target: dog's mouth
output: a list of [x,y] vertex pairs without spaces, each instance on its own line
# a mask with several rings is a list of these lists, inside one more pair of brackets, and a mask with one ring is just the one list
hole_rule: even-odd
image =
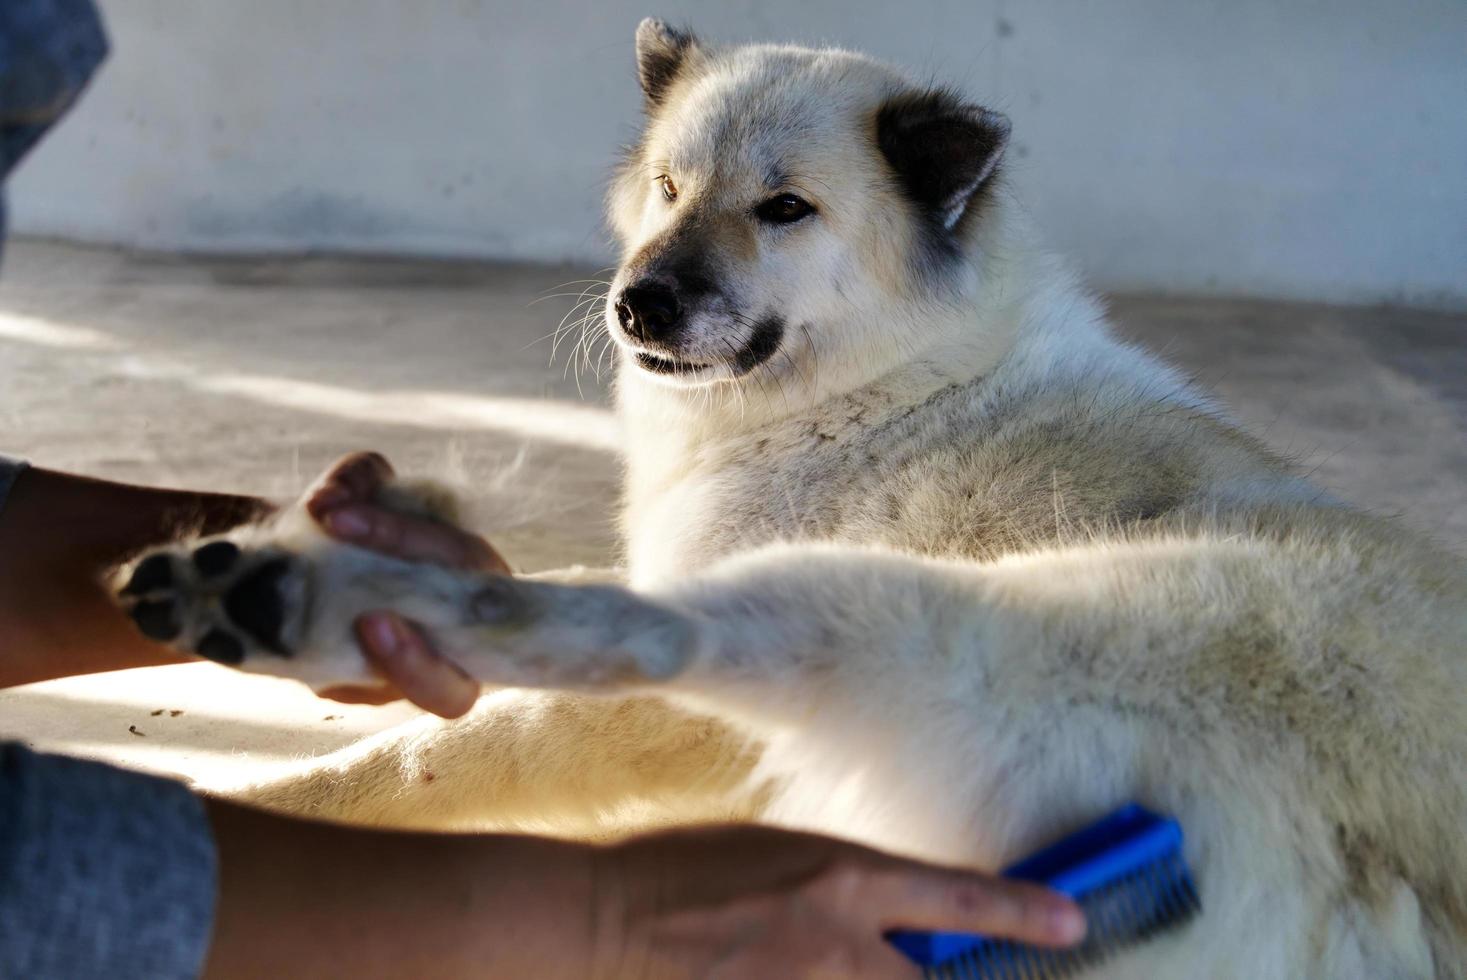
[[785,322],[779,317],[770,317],[758,322],[750,336],[743,346],[713,361],[698,361],[681,357],[662,350],[653,351],[638,347],[632,351],[637,366],[650,373],[669,378],[680,377],[692,379],[722,367],[728,371],[726,377],[737,378],[747,374],[766,361],[778,350],[785,332]]
[[713,364],[693,362],[669,356],[642,351],[636,351],[635,359],[639,367],[654,374],[665,375],[687,375],[700,373],[711,368]]

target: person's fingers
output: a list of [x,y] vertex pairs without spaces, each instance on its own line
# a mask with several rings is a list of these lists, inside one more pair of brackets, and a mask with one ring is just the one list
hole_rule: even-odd
[[358,546],[410,561],[420,561],[451,567],[508,574],[511,570],[503,558],[484,539],[453,526],[429,519],[404,515],[369,505],[352,503],[327,510],[321,518],[323,526],[333,536]]
[[333,465],[306,501],[307,512],[331,535],[349,543],[411,561],[430,562],[458,568],[510,574],[508,563],[483,539],[458,528],[427,518],[402,514],[374,505],[373,501],[382,485],[393,477],[394,470],[385,458],[375,452],[360,452],[344,457]]
[[1086,926],[1083,913],[1071,899],[1038,885],[965,872],[916,867],[897,867],[871,872],[860,886],[871,908],[877,910],[882,930],[909,929],[979,933],[1045,946],[1069,946],[1083,939]]
[[382,705],[401,699],[405,696],[398,688],[386,684],[374,686],[358,685],[338,685],[319,690],[315,693],[321,697],[342,703],[351,704]]
[[394,475],[393,467],[383,456],[374,452],[357,452],[341,458],[327,472],[306,502],[307,511],[318,521],[330,510],[348,503],[367,503],[373,499],[378,489]]
[[360,647],[375,670],[408,699],[423,709],[446,718],[455,718],[467,713],[481,693],[481,686],[455,664],[437,654],[431,647],[423,631],[394,613],[377,612],[362,615],[354,625]]

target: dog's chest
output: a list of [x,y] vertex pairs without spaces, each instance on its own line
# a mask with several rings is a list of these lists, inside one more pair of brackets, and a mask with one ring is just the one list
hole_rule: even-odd
[[828,505],[829,490],[796,475],[816,461],[811,459],[794,468],[778,465],[788,460],[754,460],[738,465],[699,467],[663,487],[644,490],[642,498],[629,503],[627,515],[628,550],[633,582],[642,584],[679,577],[703,568],[732,553],[775,541],[808,537],[809,516]]
[[633,582],[644,584],[676,578],[703,568],[730,554],[776,541],[807,540],[831,541],[847,537],[872,499],[873,488],[881,485],[911,448],[910,438],[846,419],[806,419],[768,432],[701,446],[678,466],[653,459],[634,463],[629,473],[625,527]]

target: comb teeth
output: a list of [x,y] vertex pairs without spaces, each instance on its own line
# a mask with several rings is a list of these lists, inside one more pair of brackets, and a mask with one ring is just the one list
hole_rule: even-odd
[[1047,980],[1072,976],[1109,958],[1113,953],[1188,922],[1200,911],[1201,902],[1190,874],[1180,854],[1174,854],[1085,895],[1080,901],[1090,928],[1082,945],[1066,949],[1046,949],[1009,941],[985,940],[974,948],[941,965],[928,967],[923,975],[934,980]]
[[1178,823],[1130,803],[1004,870],[1005,877],[1043,884],[1076,898],[1086,913],[1089,929],[1080,946],[1062,950],[1047,949],[970,934],[897,930],[887,934],[888,940],[926,971],[928,977],[956,980],[960,978],[1027,980],[1069,976],[1107,958],[1119,950],[1189,921],[1200,909],[1199,896],[1182,855],[1183,833]]

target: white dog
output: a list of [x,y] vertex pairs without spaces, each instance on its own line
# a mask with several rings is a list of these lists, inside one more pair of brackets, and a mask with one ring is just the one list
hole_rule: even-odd
[[[646,823],[734,816],[814,829],[937,861],[993,869],[1133,798],[1181,818],[1205,911],[1191,924],[1102,963],[1092,975],[1123,977],[1464,977],[1467,966],[1467,570],[1400,528],[1325,498],[1168,366],[1110,336],[1098,303],[1033,242],[999,167],[1010,127],[1004,118],[850,52],[773,46],[715,48],[649,20],[636,33],[647,128],[613,185],[610,213],[625,254],[608,300],[607,327],[621,349],[617,399],[627,438],[624,519],[628,586],[469,575],[377,557],[321,538],[302,513],[146,558],[132,569],[124,600],[147,633],[221,661],[322,686],[366,677],[349,626],[360,611],[391,606],[427,625],[443,649],[491,687],[545,689],[491,694],[460,724],[417,723],[349,749],[252,796],[298,810],[399,825],[495,821],[582,834],[630,818]],[[421,493],[397,487],[401,506],[430,507]]]

